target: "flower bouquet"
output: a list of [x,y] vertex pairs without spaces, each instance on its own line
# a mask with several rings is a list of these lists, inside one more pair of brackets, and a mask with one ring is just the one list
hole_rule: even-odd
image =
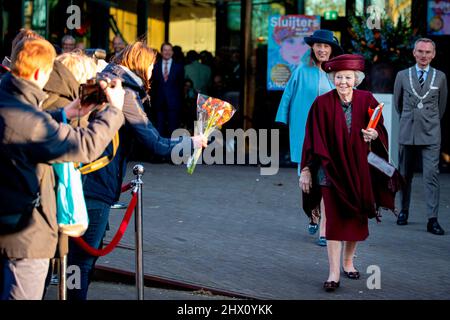
[[[225,123],[230,120],[236,111],[236,109],[229,103],[219,99],[207,96],[208,95],[198,94],[197,101],[197,122],[198,134],[203,134],[207,139],[215,129],[220,127]],[[198,160],[201,154],[202,148],[196,148],[193,155],[188,158],[187,165],[187,171],[190,175],[193,173]]]

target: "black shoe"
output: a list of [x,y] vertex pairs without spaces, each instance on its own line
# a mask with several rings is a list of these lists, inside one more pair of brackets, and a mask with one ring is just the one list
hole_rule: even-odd
[[360,274],[358,270],[357,270],[353,272],[348,272],[343,269],[343,272],[346,277],[350,279],[356,280],[360,278]]
[[399,214],[397,220],[397,225],[407,225],[408,223],[408,218],[409,212],[404,210],[401,210]]
[[445,232],[441,227],[437,221],[437,220],[433,221],[429,221],[427,225],[427,231],[433,234],[438,235],[444,235]]
[[336,290],[340,286],[340,282],[330,281],[326,281],[323,286],[326,292],[332,292]]

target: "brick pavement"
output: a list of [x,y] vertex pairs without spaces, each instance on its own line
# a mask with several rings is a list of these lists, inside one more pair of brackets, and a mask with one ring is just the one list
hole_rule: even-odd
[[[395,217],[386,211],[380,224],[370,220],[370,237],[359,245],[355,262],[363,277],[359,281],[341,278],[341,288],[335,293],[325,293],[321,286],[327,275],[327,250],[316,245],[317,236],[310,236],[306,230],[307,218],[300,210],[299,192],[295,168],[282,168],[276,176],[260,176],[258,167],[246,166],[198,166],[193,176],[186,175],[184,167],[165,164],[145,164],[146,170],[144,177],[144,247],[145,273],[213,288],[238,292],[253,297],[266,299],[450,299],[450,174],[441,174],[441,206],[439,222],[448,233],[444,236],[436,236],[426,232],[426,218],[420,174],[416,177],[414,185],[410,221],[408,226],[396,226]],[[99,259],[100,265],[134,271],[134,251],[120,247],[107,256]],[[372,265],[379,267],[381,272],[381,289],[368,289],[367,282],[370,275],[365,272]],[[121,210],[113,210],[110,218],[111,230],[107,235],[108,240],[121,220]],[[132,224],[125,235],[122,244],[132,246],[134,237]],[[102,299],[101,289],[93,298]],[[130,195],[124,195],[121,200],[126,202]],[[132,178],[131,169],[127,177]]]

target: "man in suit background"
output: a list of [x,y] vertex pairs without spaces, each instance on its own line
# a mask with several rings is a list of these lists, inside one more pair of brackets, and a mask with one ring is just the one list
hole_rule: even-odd
[[184,76],[184,66],[176,62],[172,59],[173,55],[173,46],[169,43],[163,43],[161,47],[161,58],[155,65],[153,74],[151,95],[152,107],[156,113],[156,125],[157,129],[162,136],[169,137],[175,129],[179,128],[180,124],[180,119],[181,109],[183,102]]
[[108,53],[105,60],[108,62],[110,62],[112,58],[113,58],[117,57],[122,50],[126,47],[126,44],[120,34],[116,34],[113,38],[112,42],[113,50],[112,52]]
[[427,213],[428,217],[427,232],[438,235],[443,235],[444,231],[438,223],[439,195],[440,189],[438,177],[439,171],[439,160],[441,141],[441,134],[440,119],[444,116],[447,100],[447,81],[444,73],[430,66],[436,52],[435,42],[427,38],[421,38],[416,41],[413,52],[416,62],[415,66],[401,71],[397,75],[394,87],[394,104],[400,116],[399,148],[400,172],[406,180],[406,185],[400,194],[401,206],[401,211],[398,216],[397,225],[406,225],[408,221],[412,179],[414,172],[414,166],[417,153],[422,153],[423,175]]

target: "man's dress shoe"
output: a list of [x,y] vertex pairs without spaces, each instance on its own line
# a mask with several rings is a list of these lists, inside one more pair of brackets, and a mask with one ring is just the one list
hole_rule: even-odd
[[401,211],[398,216],[397,221],[397,225],[407,225],[408,223],[408,211]]
[[445,232],[444,231],[441,227],[437,221],[431,221],[433,222],[428,222],[427,227],[427,231],[433,234],[438,235],[444,235]]

